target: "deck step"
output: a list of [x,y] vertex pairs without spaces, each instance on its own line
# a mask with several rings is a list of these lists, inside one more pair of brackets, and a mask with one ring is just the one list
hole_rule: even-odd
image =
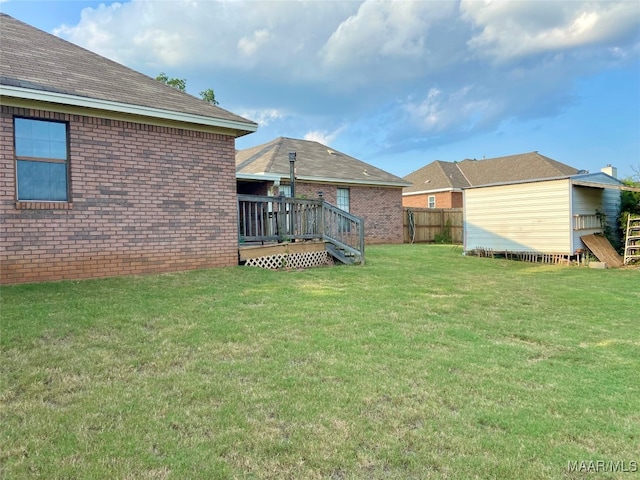
[[327,243],[325,246],[327,252],[336,259],[345,264],[352,264],[356,263],[357,259],[353,254],[342,249],[331,243]]

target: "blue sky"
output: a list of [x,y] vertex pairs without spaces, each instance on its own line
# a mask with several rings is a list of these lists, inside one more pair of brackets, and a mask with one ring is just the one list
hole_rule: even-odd
[[640,170],[640,1],[542,1],[341,1],[141,0],[117,2],[0,0],[0,11],[154,77],[160,72],[187,80],[187,91],[194,95],[206,88],[213,88],[222,107],[260,123],[258,132],[237,140],[237,148],[246,148],[283,136],[315,140],[402,177],[434,160],[479,159],[535,151],[577,168],[596,172],[608,163],[617,167],[621,178]]

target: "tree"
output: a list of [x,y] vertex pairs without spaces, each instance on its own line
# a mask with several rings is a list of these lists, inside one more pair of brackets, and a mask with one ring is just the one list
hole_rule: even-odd
[[[186,93],[186,79],[171,78],[167,76],[164,72],[161,72],[155,79],[165,84],[175,88],[181,91]],[[207,102],[213,105],[219,105],[219,102],[216,100],[214,90],[209,88],[200,92],[201,98]]]
[[200,94],[201,98],[209,103],[214,105],[218,105],[220,103],[216,100],[214,90],[210,88],[207,89],[200,92]]
[[[622,191],[620,198],[621,201],[620,206],[620,213],[618,218],[619,226],[622,235],[622,246],[624,246],[626,238],[627,219],[631,215],[640,215],[640,192]],[[623,183],[628,186],[635,187],[640,187],[640,181],[637,182],[632,178],[623,179]]]
[[156,80],[173,87],[183,92],[186,92],[186,79],[170,78],[162,71],[156,78]]

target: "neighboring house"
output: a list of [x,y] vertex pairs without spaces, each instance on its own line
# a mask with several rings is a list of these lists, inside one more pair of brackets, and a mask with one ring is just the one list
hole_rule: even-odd
[[[618,233],[616,224],[620,203],[620,190],[627,189],[620,181],[604,172],[570,175],[548,179],[542,179],[469,187],[464,190],[464,250],[468,252],[477,249],[485,249],[497,252],[526,252],[572,256],[585,247],[581,240],[582,236],[602,232],[607,225],[614,236]],[[605,225],[600,222],[604,217]]]
[[403,206],[417,208],[463,208],[463,189],[474,186],[498,183],[518,182],[527,180],[549,178],[576,174],[579,170],[534,152],[480,160],[471,160],[467,159],[460,162],[453,162],[435,161],[404,177],[406,181],[413,184],[403,190]]
[[1,213],[0,282],[10,283],[170,271],[236,265],[238,257],[237,205],[235,171],[235,138],[257,130],[253,122],[191,96],[84,49],[2,14],[0,18],[1,185],[0,192]]
[[403,243],[402,188],[408,185],[403,179],[314,141],[310,141],[279,137],[271,142],[236,152],[236,172],[239,194],[286,196],[291,195],[290,175],[291,169],[289,154],[295,151],[295,197],[311,198],[322,196],[325,201],[364,219],[365,237],[366,243]]

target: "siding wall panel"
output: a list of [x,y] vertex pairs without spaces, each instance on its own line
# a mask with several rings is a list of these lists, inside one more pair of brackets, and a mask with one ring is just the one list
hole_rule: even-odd
[[571,211],[569,199],[569,180],[564,180],[469,189],[465,191],[465,251],[480,247],[498,250],[541,252],[571,254]]

